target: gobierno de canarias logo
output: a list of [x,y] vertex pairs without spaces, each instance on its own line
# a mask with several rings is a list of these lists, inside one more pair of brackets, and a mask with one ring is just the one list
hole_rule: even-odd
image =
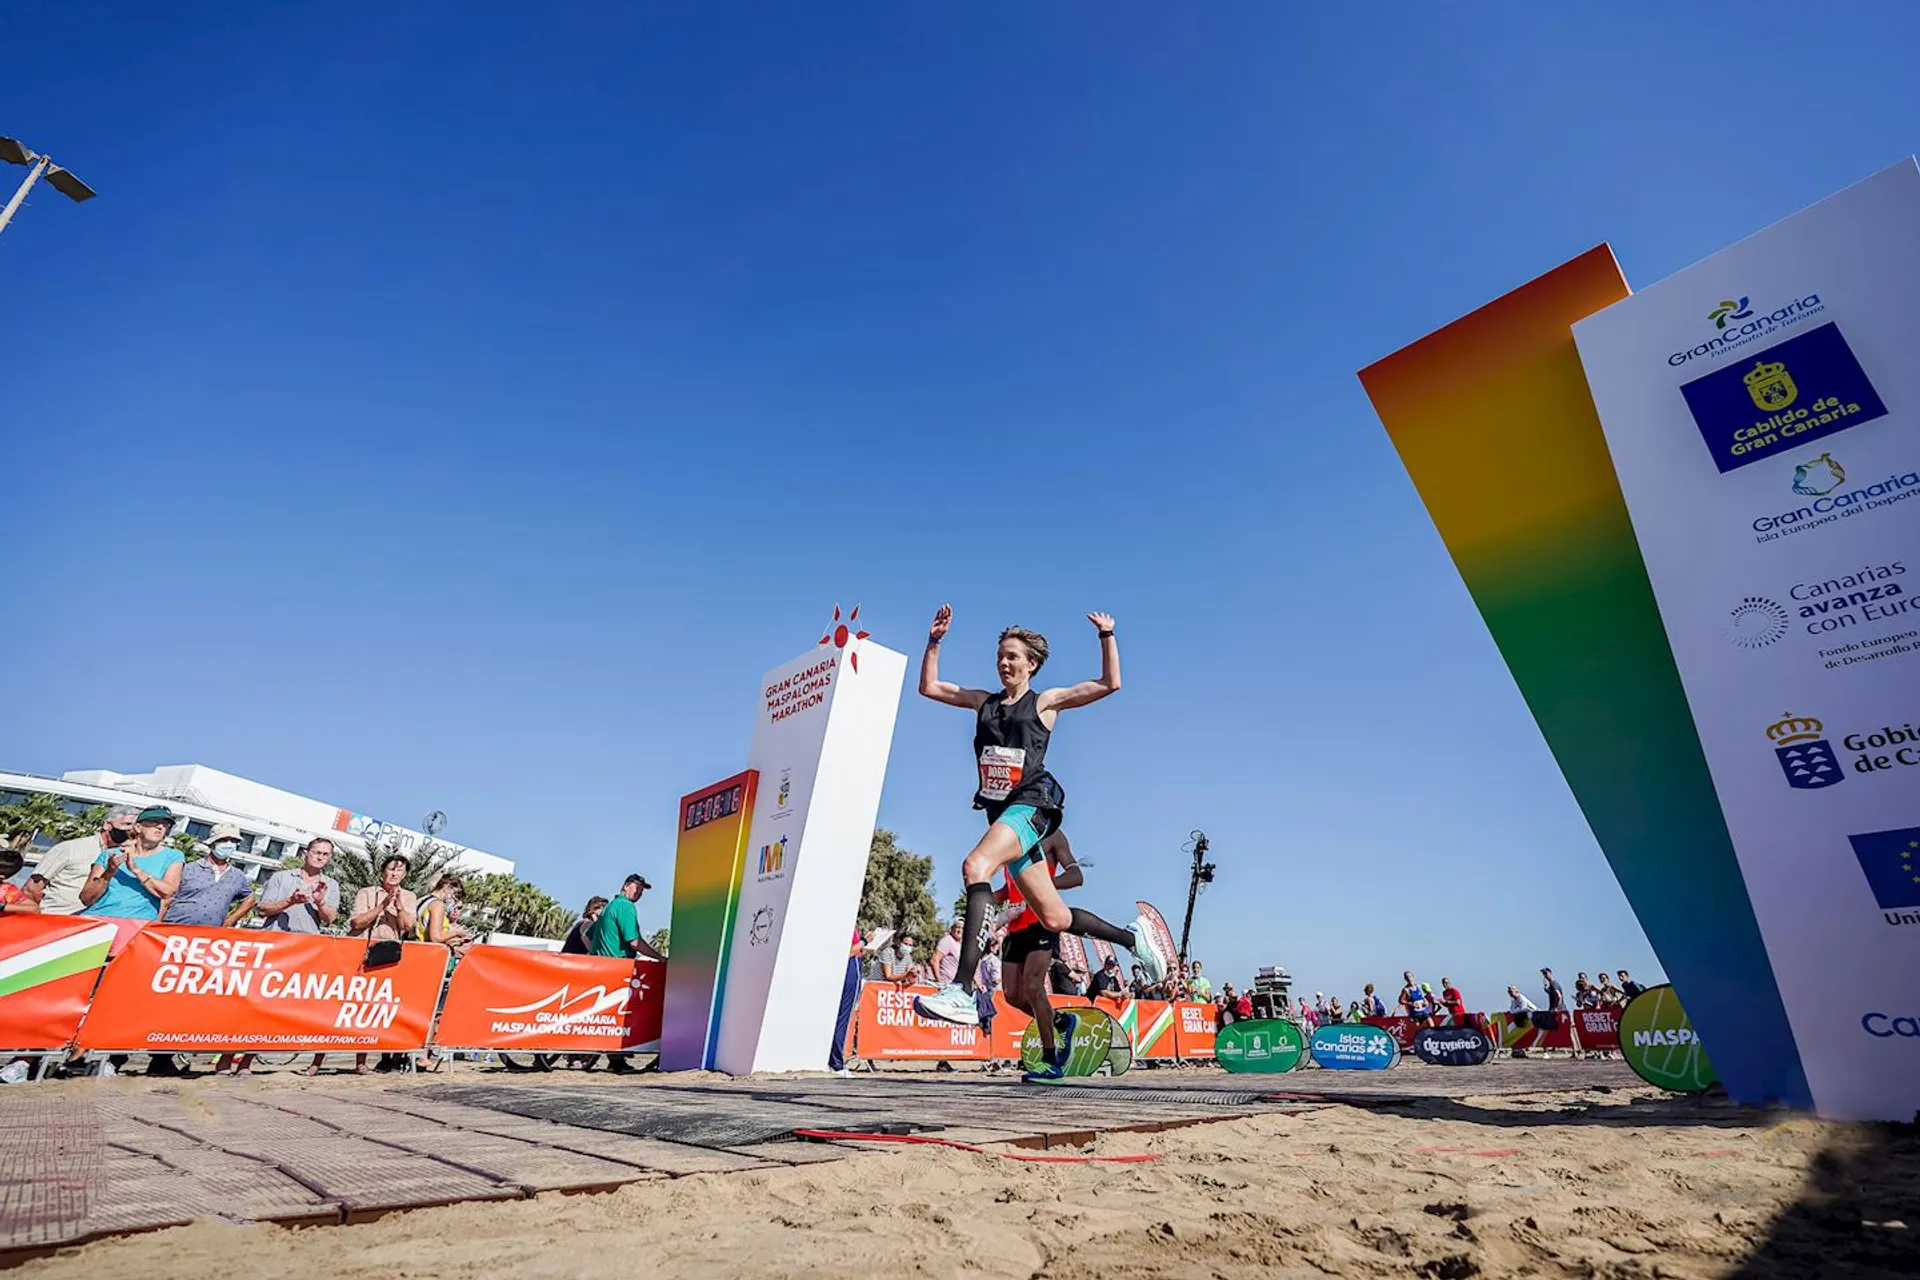
[[1765,736],[1774,744],[1775,752],[1789,786],[1798,789],[1820,789],[1844,781],[1845,777],[1832,746],[1823,736],[1823,722],[1816,718],[1795,716],[1789,711],[1781,720],[1767,727]]

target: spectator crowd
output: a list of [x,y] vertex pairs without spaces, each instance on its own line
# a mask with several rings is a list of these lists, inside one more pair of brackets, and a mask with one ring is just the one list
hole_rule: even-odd
[[[19,886],[10,882],[25,866],[20,851],[0,848],[0,914],[78,915],[192,926],[236,927],[251,924],[266,930],[302,934],[341,932],[371,944],[412,940],[447,945],[455,962],[479,934],[461,922],[465,882],[456,871],[441,873],[424,896],[404,887],[412,865],[405,856],[390,852],[378,863],[378,881],[355,892],[341,919],[341,886],[328,872],[337,850],[330,838],[317,835],[298,849],[298,864],[275,871],[257,889],[235,862],[243,836],[234,824],[214,825],[205,841],[195,843],[192,860],[169,840],[179,819],[166,804],[109,809],[96,833],[53,845]],[[594,897],[562,947],[563,951],[628,958],[665,959],[640,933],[636,904],[651,885],[643,875],[629,874],[615,898]],[[214,1071],[239,1076],[251,1075],[254,1054],[227,1054],[219,1058]],[[385,1055],[377,1068],[365,1053],[355,1055],[358,1073],[407,1065],[405,1055]],[[185,1075],[173,1055],[153,1055],[148,1075]],[[99,1066],[99,1074],[113,1075],[129,1056],[118,1053]],[[326,1055],[316,1053],[304,1073],[318,1074]],[[438,1067],[431,1058],[416,1063],[425,1070]]]

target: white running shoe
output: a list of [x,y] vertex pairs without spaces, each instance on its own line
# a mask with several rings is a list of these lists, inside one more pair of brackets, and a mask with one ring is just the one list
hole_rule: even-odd
[[1157,983],[1165,979],[1170,967],[1170,959],[1162,953],[1154,932],[1144,916],[1135,919],[1130,926],[1133,939],[1131,950],[1149,983]]
[[974,995],[964,990],[957,984],[947,984],[931,996],[917,996],[912,1003],[915,1011],[923,1017],[962,1025],[977,1026],[979,1021],[978,1009]]

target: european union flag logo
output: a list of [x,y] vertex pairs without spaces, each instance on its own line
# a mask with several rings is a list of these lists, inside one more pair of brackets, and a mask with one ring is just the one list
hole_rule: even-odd
[[1776,748],[1776,755],[1782,767],[1789,785],[1797,789],[1817,789],[1843,781],[1845,776],[1829,743],[1822,738]]
[[1681,391],[1719,471],[1725,473],[1886,415],[1886,408],[1836,325],[1829,322],[1681,386]]
[[1848,836],[1850,842],[1880,907],[1886,910],[1920,907],[1920,827]]

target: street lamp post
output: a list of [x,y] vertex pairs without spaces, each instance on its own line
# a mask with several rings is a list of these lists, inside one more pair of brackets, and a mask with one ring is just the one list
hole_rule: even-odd
[[97,194],[68,170],[52,162],[49,156],[34,152],[15,139],[0,136],[0,161],[27,167],[28,173],[0,214],[0,232],[4,231],[36,182],[44,177],[49,185],[77,204],[92,198]]

